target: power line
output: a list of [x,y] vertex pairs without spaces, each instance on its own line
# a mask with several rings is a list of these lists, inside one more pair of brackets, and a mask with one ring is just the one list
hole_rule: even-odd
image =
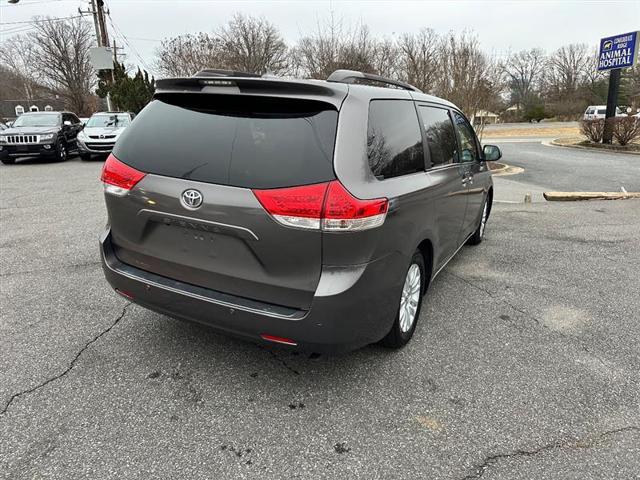
[[113,28],[115,33],[116,33],[121,37],[124,42],[131,50],[138,59],[142,65],[147,71],[152,70],[145,61],[137,50],[129,41],[122,31],[117,27],[112,18],[109,11],[107,14],[110,23]]
[[65,20],[73,19],[82,17],[82,15],[76,15],[74,16],[41,19],[25,21],[3,22],[0,22],[0,25],[11,25],[28,24],[32,25],[40,23],[55,22]]

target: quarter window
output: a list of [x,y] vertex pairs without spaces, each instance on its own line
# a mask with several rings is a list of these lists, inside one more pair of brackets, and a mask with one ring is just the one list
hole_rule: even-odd
[[373,174],[377,177],[383,179],[409,174],[424,170],[424,153],[421,134],[415,108],[412,101],[394,100],[375,100],[370,102],[369,113],[367,143],[367,150],[369,165]]
[[441,108],[426,106],[419,107],[430,159],[432,166],[446,165],[454,162],[454,156],[457,144],[456,135],[448,111]]
[[453,112],[455,124],[459,137],[461,149],[460,161],[467,162],[477,161],[479,157],[475,134],[472,128],[466,120],[460,113]]

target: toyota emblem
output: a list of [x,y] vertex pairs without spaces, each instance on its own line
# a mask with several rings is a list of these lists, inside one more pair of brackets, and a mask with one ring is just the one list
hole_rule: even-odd
[[184,207],[190,210],[194,210],[200,207],[203,201],[203,197],[201,193],[197,190],[193,189],[189,189],[184,191],[181,196],[181,202]]

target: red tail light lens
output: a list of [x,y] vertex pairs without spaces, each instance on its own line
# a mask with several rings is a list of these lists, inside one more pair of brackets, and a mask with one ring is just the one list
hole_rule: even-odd
[[254,194],[266,210],[281,224],[291,227],[313,229],[322,229],[328,231],[346,231],[363,230],[383,225],[388,208],[388,200],[384,198],[362,200],[355,198],[339,181],[335,180],[331,182],[304,186],[266,190],[254,190]]
[[106,160],[103,167],[101,177],[106,192],[119,196],[125,196],[146,174],[135,169],[121,162],[111,153]]

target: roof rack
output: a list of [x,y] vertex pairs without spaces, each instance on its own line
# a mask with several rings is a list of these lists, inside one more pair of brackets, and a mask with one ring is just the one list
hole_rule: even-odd
[[219,69],[204,69],[199,71],[192,76],[197,77],[246,77],[259,78],[262,76],[260,74],[238,71]]
[[421,93],[421,90],[414,86],[407,83],[377,75],[353,70],[347,70],[341,69],[333,72],[326,80],[330,82],[345,83],[355,83],[359,80],[365,80],[390,85],[404,89]]

